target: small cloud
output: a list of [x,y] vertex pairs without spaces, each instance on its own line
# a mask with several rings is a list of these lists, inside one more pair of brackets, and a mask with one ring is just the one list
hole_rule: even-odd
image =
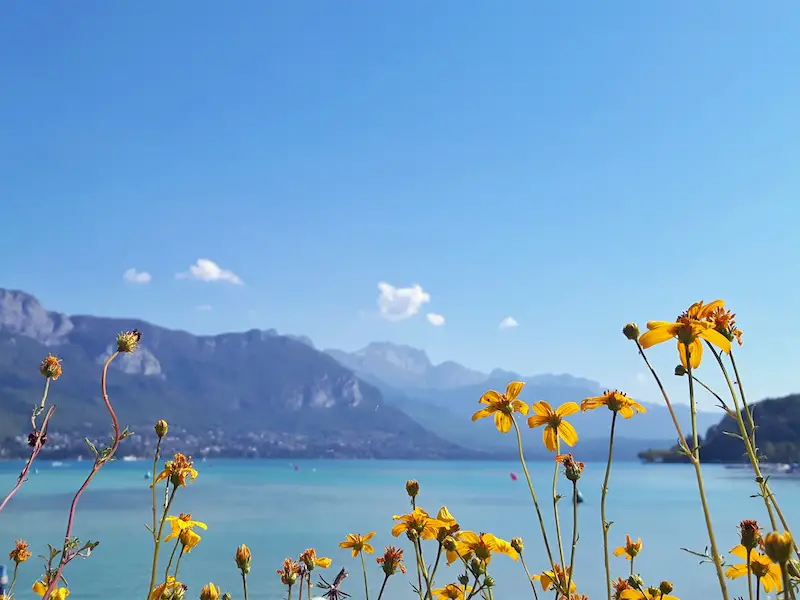
[[446,320],[444,316],[440,314],[434,313],[427,313],[426,317],[429,323],[433,325],[438,327],[444,325]]
[[198,311],[211,311],[213,306],[206,304],[202,305],[199,305],[197,308]]
[[512,316],[508,316],[501,321],[499,325],[499,329],[507,329],[514,328],[518,326],[518,322]]
[[378,283],[379,295],[377,302],[381,314],[386,320],[398,321],[406,319],[418,313],[421,306],[431,301],[430,295],[418,284],[414,284],[410,287],[402,288],[398,288],[390,284],[383,282]]
[[140,272],[134,268],[130,268],[125,271],[123,275],[123,279],[127,282],[131,283],[140,284],[149,283],[152,279],[151,273],[145,272]]
[[239,276],[229,270],[223,269],[216,263],[208,259],[200,258],[187,271],[176,274],[176,278],[183,279],[193,279],[206,282],[222,281],[238,285],[242,285],[243,283]]

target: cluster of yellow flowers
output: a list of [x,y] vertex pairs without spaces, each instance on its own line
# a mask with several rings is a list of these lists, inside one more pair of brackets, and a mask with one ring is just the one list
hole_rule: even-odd
[[[754,418],[745,398],[743,383],[733,355],[732,342],[742,343],[742,332],[737,327],[734,315],[720,301],[694,303],[673,321],[650,321],[644,334],[634,322],[624,326],[623,335],[635,343],[638,352],[653,377],[671,415],[681,451],[694,469],[711,551],[700,555],[714,564],[722,600],[730,600],[727,581],[746,577],[749,600],[757,600],[761,591],[782,593],[787,600],[795,600],[800,577],[800,553],[777,499],[760,467]],[[606,506],[617,418],[630,419],[646,410],[641,404],[617,389],[577,402],[566,402],[555,408],[544,400],[531,405],[520,399],[525,383],[515,380],[502,392],[489,390],[479,399],[480,409],[472,415],[473,422],[491,416],[499,433],[515,432],[519,458],[541,531],[547,562],[539,572],[532,573],[526,565],[523,540],[517,536],[507,540],[490,533],[464,529],[445,505],[433,515],[417,505],[421,484],[410,479],[405,486],[412,510],[393,517],[392,536],[406,538],[413,561],[411,587],[420,600],[494,600],[495,580],[491,574],[493,556],[501,555],[519,563],[535,600],[540,590],[553,593],[556,600],[589,600],[579,589],[574,553],[578,542],[578,487],[585,465],[569,453],[562,453],[562,444],[572,448],[579,442],[578,432],[567,417],[603,407],[610,411],[609,447],[600,505],[603,534],[606,600],[678,600],[669,581],[647,585],[633,568],[643,549],[642,539],[626,535],[624,544],[610,552]],[[725,568],[718,547],[704,488],[696,422],[686,434],[679,425],[670,397],[644,351],[668,340],[676,340],[680,364],[674,374],[687,379],[692,416],[695,411],[695,384],[712,392],[736,423],[771,525],[766,534],[755,520],[746,519],[739,522],[739,543],[728,552],[744,562]],[[179,579],[180,562],[203,540],[198,532],[208,527],[188,514],[170,515],[175,494],[199,477],[191,458],[176,452],[152,481],[152,522],[149,527],[154,544],[149,600],[184,600],[188,588]],[[555,457],[551,495],[555,531],[548,531],[539,500],[524,457],[522,435],[517,415],[525,416],[529,429],[542,428],[543,445]],[[296,558],[286,558],[276,572],[290,600],[294,591],[301,600],[304,592],[311,599],[313,570],[329,568],[333,562],[309,547]],[[43,578],[33,584],[33,591],[45,599],[65,600],[71,592],[61,586],[63,566],[92,545],[67,548],[67,541],[63,550],[52,550]],[[119,352],[134,352],[142,335],[135,330],[118,336],[118,351],[104,364],[102,384],[104,399],[115,426],[114,446],[98,452],[95,467],[73,503],[68,529],[68,541],[76,501],[99,468],[111,457],[123,436],[104,389],[107,366]],[[366,555],[376,552],[370,542],[376,533],[350,534],[338,545],[360,560],[364,584],[364,600],[371,598]],[[390,577],[407,572],[403,549],[389,545],[375,561],[384,575],[376,599],[381,600]],[[730,398],[728,402],[695,376],[706,350],[710,352],[724,377]],[[572,487],[572,544],[562,541],[557,486],[561,473]],[[330,583],[321,577],[318,585],[327,600],[341,600],[351,596],[341,589],[348,573],[343,567]],[[251,549],[242,544],[235,551],[234,562],[241,575],[244,600],[248,597],[247,582],[252,563]],[[34,417],[43,412],[49,384],[62,374],[61,360],[49,355],[39,367],[46,380],[45,395]],[[17,577],[17,567],[31,556],[27,543],[20,540],[9,555],[15,566],[11,587],[0,600],[11,599]],[[46,419],[31,435],[32,456],[20,481],[0,506],[0,510],[17,489],[46,437]],[[231,595],[210,582],[199,591],[200,600],[231,600]],[[170,429],[163,419],[154,425],[157,441],[153,472],[157,471],[162,441]],[[611,578],[610,554],[629,561],[626,577]],[[165,569],[161,571],[159,558],[162,545],[174,541]],[[457,571],[441,585],[436,577],[450,567]],[[164,481],[163,497],[155,490]]]

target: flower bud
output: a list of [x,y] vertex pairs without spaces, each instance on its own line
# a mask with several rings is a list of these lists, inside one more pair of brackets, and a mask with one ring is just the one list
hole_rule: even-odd
[[200,600],[219,600],[220,596],[220,588],[216,586],[212,582],[203,587],[200,593]]
[[510,540],[510,544],[514,550],[521,554],[523,553],[524,547],[523,539],[519,537],[515,537]]
[[52,379],[54,381],[58,379],[61,376],[62,372],[61,360],[49,353],[48,356],[40,363],[40,373],[46,378]]
[[457,545],[455,539],[451,536],[446,536],[442,543],[443,548],[448,551],[452,552],[456,551]]
[[488,575],[486,575],[484,581],[484,585],[488,588],[494,587],[495,583],[494,578]]
[[232,600],[232,597],[230,593],[226,592],[221,596],[221,600]]
[[668,595],[673,591],[674,587],[672,583],[665,580],[660,583],[659,590],[662,595]]
[[160,439],[166,436],[168,432],[168,423],[164,420],[160,420],[156,423],[154,428],[158,438]]
[[251,552],[248,546],[242,544],[237,549],[235,555],[235,560],[237,567],[245,574],[249,573],[251,569]]
[[141,332],[137,329],[132,329],[134,330],[123,332],[118,334],[116,339],[118,351],[121,353],[133,353],[137,348],[141,339]]
[[485,566],[484,562],[476,558],[472,558],[470,562],[470,569],[473,575],[480,575],[485,573]]
[[458,580],[461,585],[464,586],[468,585],[470,580],[468,576],[464,573],[463,573],[458,576]]
[[741,545],[748,550],[754,549],[758,544],[760,537],[761,537],[759,525],[756,520],[745,519],[739,524],[740,536],[740,541]]
[[787,563],[791,557],[793,545],[793,539],[789,532],[780,533],[776,532],[771,532],[766,535],[764,539],[764,550],[767,555],[772,561],[781,565]]
[[635,574],[630,576],[627,580],[628,584],[635,590],[641,590],[644,583],[643,579],[637,574]]
[[408,480],[405,485],[405,488],[409,497],[414,499],[418,495],[419,491],[419,485],[418,481],[414,480]]
[[629,323],[624,326],[622,331],[625,337],[630,340],[638,340],[640,333],[638,325],[635,323]]
[[682,365],[677,365],[674,370],[674,375],[680,377],[685,376],[687,373],[687,369]]

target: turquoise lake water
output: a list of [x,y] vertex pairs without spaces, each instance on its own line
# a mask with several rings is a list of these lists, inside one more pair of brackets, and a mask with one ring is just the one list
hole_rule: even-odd
[[[200,545],[182,562],[180,579],[190,586],[187,598],[198,598],[201,586],[211,580],[241,599],[240,580],[232,558],[237,544],[247,543],[253,551],[253,571],[249,580],[251,599],[276,600],[286,597],[275,572],[284,557],[312,547],[335,562],[323,575],[330,581],[342,565],[351,573],[343,589],[359,600],[364,597],[359,563],[337,545],[346,533],[376,531],[376,554],[370,557],[372,600],[376,597],[382,574],[373,559],[388,543],[407,547],[408,540],[391,538],[392,516],[409,510],[404,484],[409,477],[421,481],[420,505],[433,514],[445,503],[465,529],[490,531],[507,539],[517,535],[525,538],[527,562],[532,570],[542,570],[547,562],[541,547],[538,525],[521,472],[516,463],[377,461],[300,461],[296,472],[288,461],[212,461],[198,463],[200,477],[176,497],[174,513],[187,512],[210,525]],[[703,551],[707,540],[693,473],[686,465],[615,464],[607,503],[613,548],[623,543],[626,532],[645,542],[636,569],[650,583],[669,578],[681,600],[705,600],[719,597],[713,567],[682,551],[681,546]],[[118,462],[104,468],[82,500],[74,533],[84,539],[99,539],[101,544],[87,561],[73,560],[66,573],[76,600],[145,598],[152,555],[152,541],[144,525],[151,519],[149,482],[143,476],[152,467],[145,462]],[[36,556],[44,553],[48,542],[58,546],[63,539],[69,501],[90,468],[89,462],[65,462],[61,468],[44,461],[0,516],[0,561],[4,560],[17,537],[29,540],[35,556],[21,567],[17,598],[33,598],[29,583],[41,575],[41,561]],[[706,465],[704,471],[718,539],[724,552],[737,544],[736,524],[745,517],[767,522],[764,507],[747,472]],[[579,486],[586,500],[580,507],[576,578],[580,592],[602,599],[604,575],[599,500],[604,464],[589,463]],[[520,565],[500,555],[491,564],[498,584],[494,598],[501,600],[532,597]],[[790,522],[800,523],[800,478],[774,478],[772,482]],[[537,462],[530,465],[541,504],[552,515],[548,498],[552,477],[552,464]],[[388,584],[385,600],[413,599],[408,576],[395,576]],[[3,493],[13,485],[22,463],[0,463],[0,483]],[[571,538],[571,509],[566,499],[561,502],[564,541]],[[611,557],[614,576],[627,575],[627,562]],[[456,578],[457,570],[439,568],[441,585]],[[747,594],[743,582],[731,582],[732,597]],[[521,476],[515,483],[508,475],[513,471]]]

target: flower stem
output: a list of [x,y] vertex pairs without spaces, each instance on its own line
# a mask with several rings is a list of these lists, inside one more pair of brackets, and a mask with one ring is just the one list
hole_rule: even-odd
[[73,498],[70,508],[61,556],[56,572],[50,580],[41,600],[50,600],[51,595],[61,579],[62,574],[66,565],[76,554],[69,554],[67,546],[72,534],[78,502],[92,481],[94,477],[105,464],[113,459],[122,439],[122,434],[116,414],[107,394],[107,377],[108,369],[112,361],[119,355],[120,351],[115,351],[108,358],[103,365],[100,382],[102,399],[111,418],[114,435],[112,445],[102,456],[96,456],[92,469],[86,479]]
[[693,447],[691,451],[691,461],[694,467],[702,506],[710,543],[712,556],[722,594],[723,600],[728,600],[728,592],[720,555],[718,550],[708,505],[700,463],[700,452],[696,417],[697,412],[692,371],[690,345],[685,343],[686,368],[688,377]]
[[365,600],[369,600],[368,581],[367,570],[363,552],[361,552],[360,555],[363,573],[364,584],[365,590]]
[[[243,570],[241,573],[242,574],[243,590],[243,594],[244,600],[248,600],[248,596],[247,579],[246,575]],[[310,588],[310,580],[309,582],[309,590]]]
[[[159,554],[160,550],[163,531],[166,517],[176,494],[177,487],[173,485],[173,490],[169,497],[162,514],[156,538],[153,556],[150,585],[147,594],[148,599],[155,585]],[[155,488],[155,483],[153,485]]]
[[[753,600],[753,579],[751,565],[751,552],[749,548],[747,550],[746,567],[747,571],[748,589],[748,594],[749,600]],[[758,581],[756,581],[756,585],[758,585]]]
[[387,583],[389,578],[389,574],[385,574],[384,579],[381,586],[377,600],[381,600],[382,597]]
[[176,562],[176,567],[173,576],[177,582],[178,578],[178,573],[181,561],[185,551],[185,546],[182,546],[180,553],[179,552],[178,558]]
[[[157,515],[157,493],[156,486],[152,485],[152,525],[151,532],[153,536],[154,544],[157,540],[156,537]],[[156,476],[158,461],[160,457],[160,451],[162,439],[163,438],[159,437],[157,443],[154,455],[153,468],[151,472],[153,478]]]
[[425,599],[432,598],[431,587],[431,583],[424,560],[423,555],[421,543],[421,539],[417,537],[415,542],[419,564],[426,587]]
[[538,594],[536,590],[535,583],[525,562],[522,554],[520,552],[520,561],[523,568],[530,584],[531,585],[535,600],[538,600]]
[[171,553],[167,566],[165,570],[165,581],[166,581],[176,552],[179,544],[180,544],[180,540],[176,538],[175,544]]
[[573,528],[572,543],[569,566],[569,572],[566,590],[568,595],[571,588],[574,572],[574,564],[576,549],[578,541],[578,496],[577,481],[573,481]]
[[10,599],[13,598],[12,592],[13,592],[17,579],[19,564],[20,563],[15,561],[15,564],[11,583],[5,596]]
[[552,569],[555,570],[555,564],[548,540],[547,533],[544,521],[534,488],[526,463],[524,456],[521,434],[520,430],[515,418],[512,415],[512,423],[515,429],[518,447],[519,457],[528,486],[530,493],[539,522],[547,555]]
[[601,502],[600,507],[603,537],[604,559],[606,582],[607,599],[611,600],[612,596],[612,587],[610,569],[609,547],[608,542],[608,533],[610,526],[606,518],[606,501],[608,490],[608,486],[613,458],[613,450],[617,415],[617,411],[613,411],[609,438],[608,455],[603,484],[601,492]]
[[[558,506],[559,497],[558,496],[557,487],[560,463],[555,460],[555,466],[552,485],[552,491],[554,518],[555,527],[560,561],[562,566],[566,569],[566,564],[564,558],[563,544],[562,539]],[[560,452],[560,443],[558,437],[556,437],[556,457]]]
[[443,547],[441,543],[439,543],[438,549],[436,557],[433,568],[430,575],[430,579],[431,587],[434,587],[435,577],[441,557],[442,553]]

